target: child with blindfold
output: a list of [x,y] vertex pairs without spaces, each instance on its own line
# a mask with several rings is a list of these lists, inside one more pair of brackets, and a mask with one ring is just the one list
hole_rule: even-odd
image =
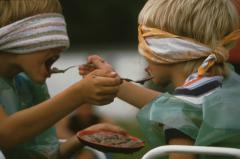
[[[70,158],[75,152],[80,150],[84,145],[74,136],[65,143],[60,144],[56,136],[53,126],[55,123],[76,109],[81,105],[86,103],[90,104],[103,105],[112,102],[117,93],[121,81],[115,72],[109,72],[103,69],[96,70],[85,77],[54,97],[50,98],[48,92],[45,82],[52,72],[51,66],[59,57],[61,52],[69,47],[69,40],[66,29],[66,24],[62,12],[60,3],[56,0],[0,0],[0,96],[0,148],[3,152],[6,158],[16,159],[51,158]],[[119,132],[124,132],[120,128],[107,124],[100,124],[86,129],[95,131],[102,130],[109,130]]]
[[[239,96],[240,92],[240,77],[234,71],[230,65],[226,63],[229,55],[229,49],[233,47],[236,40],[240,38],[239,19],[234,3],[230,0],[148,0],[140,13],[139,18],[138,38],[139,40],[139,52],[148,62],[147,72],[154,77],[152,81],[160,86],[164,87],[171,85],[175,89],[171,92],[161,93],[141,87],[125,81],[122,84],[118,93],[118,97],[139,108],[138,118],[143,131],[146,135],[153,147],[166,144],[187,145],[222,146],[240,148],[240,125],[238,121],[240,110],[239,104],[240,100]],[[90,56],[87,61],[94,64],[98,68],[104,68],[112,71],[113,69],[105,60],[98,56]],[[191,159],[197,157],[191,154],[183,154],[171,153],[169,159]],[[89,73],[87,67],[80,67],[80,74],[85,75]],[[207,156],[198,157],[202,159],[208,158]]]

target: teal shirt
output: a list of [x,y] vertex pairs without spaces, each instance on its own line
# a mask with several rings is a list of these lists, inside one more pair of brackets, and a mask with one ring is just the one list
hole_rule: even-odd
[[[171,94],[167,93],[162,94],[158,97],[141,109],[137,116],[142,129],[152,146],[154,147],[166,144],[164,134],[163,126],[177,129],[195,140],[195,145],[206,146],[216,146],[227,147],[240,148],[240,124],[239,120],[240,110],[240,76],[234,72],[232,70],[227,77],[223,81],[222,87],[218,88],[211,94],[205,97],[202,104],[195,104],[178,98]],[[207,156],[201,156],[200,159],[211,158]]]
[[[31,107],[48,99],[49,95],[46,85],[40,85],[36,84],[32,81],[24,74],[19,74],[13,79],[9,79],[0,77],[0,104],[4,109],[7,115],[11,115],[17,112]],[[39,135],[29,140],[24,143],[19,145],[12,149],[7,151],[4,151],[4,155],[8,158],[14,159],[18,159],[22,158],[27,159],[37,158],[38,159],[47,158],[52,159],[57,158],[59,145],[58,139],[57,139],[55,130],[54,128],[50,128]],[[41,119],[44,120],[49,120],[47,119]],[[13,135],[15,134],[10,134]]]

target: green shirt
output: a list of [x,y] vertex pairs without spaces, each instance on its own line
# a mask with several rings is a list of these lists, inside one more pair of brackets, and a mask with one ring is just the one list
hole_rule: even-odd
[[[227,77],[223,81],[222,87],[218,88],[211,94],[205,97],[202,104],[195,104],[191,102],[180,99],[173,95],[166,93],[162,94],[144,107],[140,111],[138,114],[138,119],[143,132],[144,132],[152,146],[154,147],[166,144],[165,141],[163,125],[172,128],[177,129],[195,140],[195,145],[208,146],[216,146],[227,147],[240,148],[240,124],[239,120],[240,110],[240,76],[234,72],[232,70]],[[209,158],[211,157],[201,156],[201,159]]]
[[[28,78],[25,74],[22,73],[17,75],[14,79],[9,79],[0,77],[0,104],[4,109],[7,115],[11,115],[15,113],[24,109],[29,108],[49,98],[49,94],[46,85],[40,85],[36,84]],[[47,158],[57,158],[58,152],[59,143],[54,128],[50,128],[43,132],[39,135],[29,140],[24,143],[19,145],[12,149],[7,151],[4,151],[4,155],[8,158],[14,159],[18,159],[22,158],[27,159],[38,158],[36,159]],[[49,120],[47,119],[41,119],[44,120]],[[10,134],[13,135],[15,134]]]

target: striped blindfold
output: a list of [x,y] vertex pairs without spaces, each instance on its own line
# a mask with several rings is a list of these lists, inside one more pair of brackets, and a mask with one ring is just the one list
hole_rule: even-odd
[[214,49],[209,46],[199,42],[193,39],[172,34],[156,28],[152,28],[142,25],[140,25],[138,29],[139,32],[138,36],[139,40],[139,53],[148,59],[154,62],[161,64],[171,64],[188,61],[196,59],[205,58],[205,60],[198,70],[198,75],[204,75],[208,70],[212,66],[216,63],[221,63],[227,61],[229,54],[229,50],[224,46],[226,45],[239,39],[240,39],[240,29],[234,31],[222,39]]
[[0,50],[1,52],[18,54],[22,54],[31,53],[36,51],[40,51],[48,49],[57,48],[57,47],[68,48],[70,44],[69,39],[67,34],[66,25],[64,18],[61,14],[53,13],[49,13],[45,14],[41,14],[26,18],[15,22],[1,28],[0,29]]

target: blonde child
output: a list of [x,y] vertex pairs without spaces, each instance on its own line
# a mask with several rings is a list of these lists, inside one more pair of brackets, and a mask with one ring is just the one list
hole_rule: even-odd
[[[77,151],[84,147],[75,135],[65,143],[60,145],[56,137],[53,125],[62,118],[77,108],[82,104],[86,103],[102,105],[112,102],[117,92],[121,82],[118,76],[113,72],[108,72],[105,70],[97,70],[86,76],[86,78],[74,84],[54,97],[50,99],[45,82],[46,78],[50,77],[52,64],[59,58],[61,52],[69,46],[69,40],[67,35],[66,26],[60,4],[57,0],[0,0],[0,97],[0,148],[3,152],[6,158],[16,159],[51,158],[69,158]],[[99,124],[87,129],[98,130],[104,129],[120,132],[123,131],[118,127],[106,124]]]
[[[164,87],[170,84],[174,87],[174,93],[159,93],[127,82],[123,82],[118,93],[118,97],[141,109],[138,115],[139,122],[150,142],[154,146],[166,144],[189,145],[222,146],[240,148],[240,126],[238,120],[240,112],[239,102],[240,84],[240,78],[226,62],[228,58],[229,49],[233,46],[233,42],[240,37],[239,22],[239,18],[236,10],[231,0],[148,0],[141,12],[139,16],[139,53],[144,56],[148,63],[147,72],[154,77],[153,82]],[[88,62],[95,64],[97,68],[103,68],[112,70],[111,66],[100,57],[96,56],[89,56]],[[190,159],[197,157],[190,154],[183,154],[171,153],[169,158],[174,159]],[[85,67],[80,67],[80,74],[86,75],[88,72]],[[206,156],[200,156],[200,159],[207,158]],[[215,156],[211,158],[221,158]]]

